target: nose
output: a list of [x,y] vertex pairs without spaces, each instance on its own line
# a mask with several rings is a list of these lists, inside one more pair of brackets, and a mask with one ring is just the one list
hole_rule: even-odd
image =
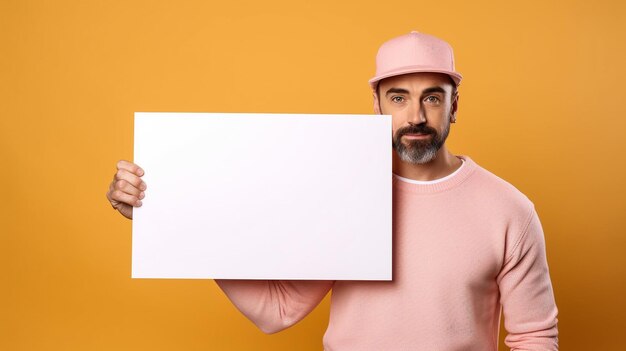
[[421,124],[426,122],[426,113],[424,107],[421,102],[422,101],[418,100],[411,103],[410,109],[407,122],[410,124],[416,125]]

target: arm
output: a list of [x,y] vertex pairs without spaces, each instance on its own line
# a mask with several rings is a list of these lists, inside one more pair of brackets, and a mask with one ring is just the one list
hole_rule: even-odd
[[546,257],[544,237],[542,227],[535,209],[531,206],[531,212],[521,235],[510,251],[507,252],[507,258],[497,278],[501,296],[500,301],[503,307],[504,317],[504,324],[508,334],[505,339],[505,344],[513,350],[558,350],[557,308],[555,302]]
[[232,280],[216,279],[215,281],[237,308],[261,330],[269,334],[283,330],[293,325],[305,317],[317,306],[332,287],[334,281],[305,281],[257,280]]

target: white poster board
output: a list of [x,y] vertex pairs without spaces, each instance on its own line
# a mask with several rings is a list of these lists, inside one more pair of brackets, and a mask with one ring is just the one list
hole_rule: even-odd
[[387,115],[338,115],[211,113],[154,113],[136,112],[135,117],[134,162],[145,170],[144,180],[148,186],[142,207],[134,207],[132,226],[132,278],[300,279],[313,280],[392,280],[392,142],[391,117]]

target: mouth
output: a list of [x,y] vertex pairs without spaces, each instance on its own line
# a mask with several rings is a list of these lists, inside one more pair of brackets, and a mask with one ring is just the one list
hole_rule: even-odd
[[402,136],[405,137],[409,139],[424,139],[432,135],[429,133],[424,134],[420,133],[416,133],[414,134],[406,134]]

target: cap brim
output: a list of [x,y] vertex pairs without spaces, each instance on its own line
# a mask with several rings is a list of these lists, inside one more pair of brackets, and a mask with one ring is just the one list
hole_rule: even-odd
[[407,67],[405,68],[397,69],[375,77],[368,81],[371,87],[374,91],[379,81],[386,78],[405,74],[414,73],[421,73],[419,72],[428,73],[440,73],[448,75],[452,78],[458,88],[462,79],[462,75],[456,72],[452,72],[447,70],[443,70],[421,67]]

